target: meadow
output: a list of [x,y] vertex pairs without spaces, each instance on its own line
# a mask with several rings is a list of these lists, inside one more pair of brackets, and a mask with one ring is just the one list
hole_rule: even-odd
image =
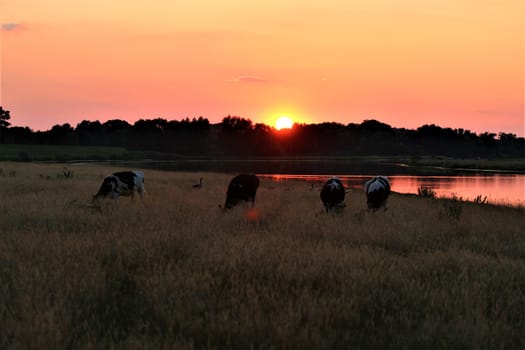
[[[384,173],[388,169],[397,171],[411,169],[410,173],[419,174],[436,173],[438,168],[440,173],[448,173],[459,169],[505,171],[522,174],[525,170],[525,158],[457,158],[441,156],[412,156],[408,155],[392,156],[335,156],[331,155],[317,156],[288,156],[254,157],[216,155],[212,157],[200,155],[189,156],[173,153],[150,151],[129,150],[123,147],[26,144],[0,144],[0,161],[43,162],[64,162],[93,161],[97,162],[108,161],[123,166],[130,163],[151,167],[184,170],[188,171],[201,170],[224,172],[239,168],[258,169],[253,171],[260,171],[266,173],[299,173],[303,174],[328,173],[348,173],[363,172],[367,168],[371,174],[376,170]],[[165,164],[151,164],[157,161]]]
[[[104,176],[119,169],[102,165],[73,165],[0,162],[0,305],[0,349],[53,348],[89,349],[112,348],[139,349],[301,349],[476,348],[525,348],[525,209],[392,194],[386,211],[367,212],[364,193],[354,190],[347,194],[347,206],[341,216],[324,213],[319,197],[319,189],[300,181],[274,182],[263,178],[256,199],[257,215],[246,216],[247,208],[239,207],[225,213],[217,207],[224,202],[227,185],[233,174],[145,171],[146,198],[122,198],[94,207],[88,205]],[[202,175],[204,181],[202,189],[191,188]]]
[[12,144],[0,144],[0,159],[5,161],[9,160],[20,161],[55,161],[84,160],[91,159],[95,160],[110,159],[122,159],[130,156],[130,152],[122,147],[83,146],[53,145]]

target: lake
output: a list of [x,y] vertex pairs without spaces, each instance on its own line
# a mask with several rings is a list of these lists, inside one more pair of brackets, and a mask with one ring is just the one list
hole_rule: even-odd
[[161,161],[119,162],[115,165],[135,166],[173,171],[238,173],[251,172],[278,181],[299,180],[316,183],[324,182],[328,177],[333,175],[342,179],[349,188],[362,190],[364,182],[372,177],[379,174],[388,176],[392,185],[392,191],[407,194],[417,194],[419,188],[424,187],[434,190],[438,197],[450,197],[455,196],[472,201],[478,196],[482,199],[487,198],[488,203],[496,204],[525,205],[525,174],[507,173],[506,172],[457,170],[435,167],[412,167],[402,164],[379,162],[342,161],[335,159],[251,159],[247,160],[237,159],[222,159],[192,160]]
[[[443,176],[399,175],[392,175],[388,176],[391,182],[392,191],[404,194],[417,194],[420,187],[429,188],[436,192],[437,197],[444,197],[449,198],[453,196],[460,197],[464,200],[474,201],[479,196],[482,201],[486,196],[487,202],[493,204],[525,205],[525,174],[507,174],[483,173],[483,174]],[[311,175],[276,174],[264,174],[259,176],[270,178],[275,181],[280,181],[301,180],[314,184],[318,188],[327,178],[327,176]],[[348,188],[363,191],[364,182],[371,178],[373,175],[337,175]]]

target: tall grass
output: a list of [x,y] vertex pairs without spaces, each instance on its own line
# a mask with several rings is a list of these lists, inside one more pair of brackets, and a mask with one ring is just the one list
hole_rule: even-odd
[[[118,169],[109,167],[70,165],[74,178],[53,176],[63,170],[63,165],[1,163],[1,167],[17,175],[0,178],[0,348],[183,348],[302,348],[315,349],[382,348],[523,348],[525,344],[525,246],[523,209],[464,203],[457,221],[442,216],[444,200],[392,195],[387,211],[368,212],[362,191],[347,193],[347,206],[342,215],[330,215],[323,212],[318,192],[302,181],[273,183],[262,179],[256,202],[260,218],[250,221],[243,207],[224,213],[220,211],[230,174],[146,171],[146,197],[143,202],[126,198],[104,204],[101,212],[86,205],[105,175]],[[191,188],[202,175],[205,182],[201,190]]]

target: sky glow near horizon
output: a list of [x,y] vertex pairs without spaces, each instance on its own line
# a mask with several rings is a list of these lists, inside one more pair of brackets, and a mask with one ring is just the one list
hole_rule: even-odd
[[402,0],[394,2],[385,0],[357,1],[335,0],[285,1],[269,0],[262,2],[197,0],[193,1],[130,1],[2,0],[0,7],[1,36],[0,45],[0,105],[11,112],[11,125],[28,126],[35,130],[46,130],[57,124],[69,123],[73,126],[83,120],[124,119],[131,123],[139,119],[165,118],[169,120],[203,116],[215,124],[228,115],[235,115],[271,125],[283,114],[300,123],[339,122],[344,124],[376,119],[396,127],[416,128],[426,123],[478,132],[506,132],[524,136],[524,88],[525,2],[521,0],[486,1],[482,4],[473,0]]

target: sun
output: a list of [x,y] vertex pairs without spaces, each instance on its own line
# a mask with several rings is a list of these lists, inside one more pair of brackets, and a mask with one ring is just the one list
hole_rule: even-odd
[[277,119],[275,127],[277,130],[286,129],[291,129],[294,123],[291,118],[290,118],[286,116],[282,116]]

